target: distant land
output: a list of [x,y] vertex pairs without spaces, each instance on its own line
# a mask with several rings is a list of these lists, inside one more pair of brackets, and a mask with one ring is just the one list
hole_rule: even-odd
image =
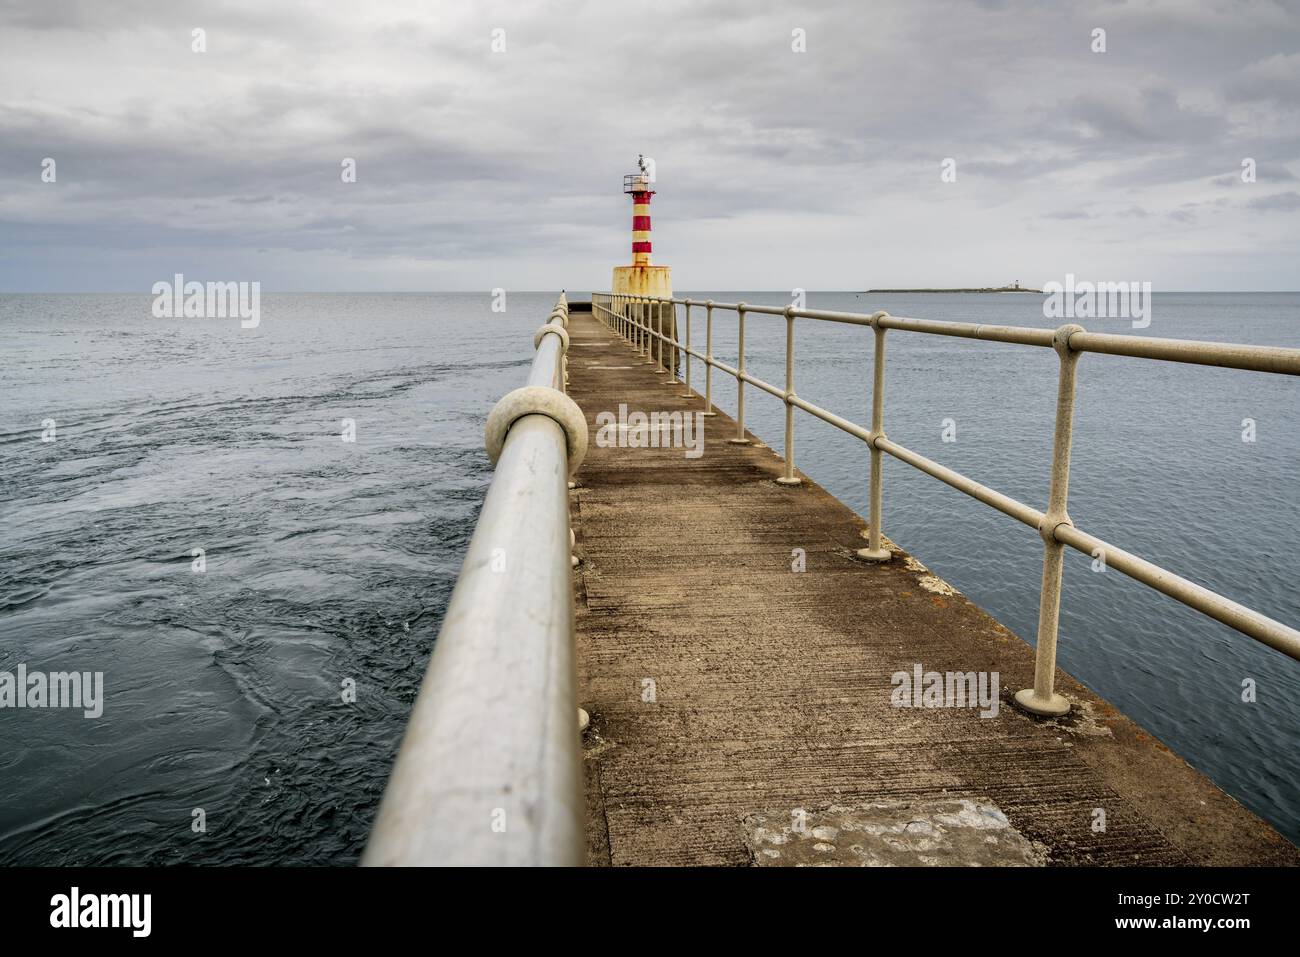
[[876,294],[883,293],[1036,293],[1041,294],[1042,290],[1021,287],[1018,282],[1000,287],[978,288],[922,288],[900,289],[870,289],[863,292]]

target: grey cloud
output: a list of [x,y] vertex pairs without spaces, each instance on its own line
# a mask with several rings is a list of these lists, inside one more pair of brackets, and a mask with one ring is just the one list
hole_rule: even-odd
[[1291,211],[1300,210],[1300,193],[1293,191],[1289,192],[1256,197],[1243,204],[1249,209],[1265,211]]
[[1066,105],[1070,115],[1108,145],[1115,145],[1117,141],[1127,147],[1134,143],[1185,142],[1192,140],[1212,141],[1218,139],[1227,127],[1226,118],[1216,112],[1188,107],[1180,103],[1177,92],[1165,87],[1148,87],[1140,90],[1126,90],[1106,95],[1091,93],[1081,95]]
[[1300,51],[1287,54],[1278,53],[1250,64],[1228,84],[1226,91],[1228,98],[1239,101],[1277,101],[1288,105],[1293,111],[1300,98]]
[[[812,275],[806,284],[859,286],[860,263],[899,277],[951,236],[947,258],[972,272],[954,283],[987,283],[983,272],[1009,260],[1049,269],[1064,258],[1107,257],[1142,230],[1129,255],[1180,264],[1196,209],[1230,244],[1266,228],[1279,249],[1295,246],[1297,225],[1251,212],[1290,208],[1275,195],[1204,206],[1227,192],[1243,155],[1258,159],[1260,184],[1294,182],[1288,167],[1300,163],[1300,126],[1292,122],[1300,15],[1281,4],[1224,2],[1195,8],[1165,0],[1090,8],[950,0],[871,4],[839,0],[809,8],[775,0],[666,0],[652,8],[653,30],[643,48],[623,6],[562,0],[498,7],[454,3],[276,4],[198,0],[180,16],[162,0],[0,0],[0,288],[99,288],[168,272],[176,254],[256,266],[272,288],[278,277],[315,277],[333,287],[379,282],[405,288],[597,281],[626,255],[629,210],[618,186],[639,151],[657,158],[661,188],[654,205],[657,251],[712,281],[765,286],[775,271]],[[58,184],[41,184],[38,165],[45,155],[58,159]],[[190,25],[208,30],[209,53],[189,51]],[[507,30],[508,53],[494,56],[487,46],[493,27]],[[1108,28],[1108,53],[1089,52],[1090,29]],[[1165,289],[1205,279],[1192,272],[1159,277]],[[940,161],[957,158],[958,182],[940,183]],[[341,158],[357,159],[357,183],[340,182]],[[789,49],[795,27],[807,30],[808,53]],[[1086,233],[1065,225],[1090,218]]]

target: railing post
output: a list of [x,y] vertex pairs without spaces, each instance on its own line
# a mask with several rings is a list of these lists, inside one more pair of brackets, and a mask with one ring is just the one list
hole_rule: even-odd
[[883,453],[876,443],[884,437],[883,420],[885,353],[885,328],[878,323],[887,313],[879,312],[872,315],[872,327],[875,333],[871,438],[870,449],[870,492],[869,543],[868,547],[857,551],[858,558],[879,563],[892,559],[892,552],[882,544],[883,484]]
[[740,301],[737,305],[738,321],[738,375],[736,376],[738,392],[737,401],[737,435],[727,441],[731,444],[744,445],[750,444],[745,435],[744,416],[744,381],[745,365],[744,342],[745,320],[745,303]]
[[648,301],[641,296],[638,300],[638,318],[640,353],[642,359],[645,364],[652,364],[653,360],[650,355],[651,345],[648,333]]
[[793,307],[787,307],[785,311],[786,325],[786,357],[785,372],[786,378],[784,398],[785,408],[785,440],[784,444],[785,470],[784,475],[776,479],[777,484],[792,486],[801,484],[801,480],[794,473],[794,406],[792,400],[794,396],[794,368],[793,361],[794,339],[794,322]]
[[682,398],[692,398],[691,383],[691,319],[690,315],[691,299],[684,299],[683,308],[685,331],[685,349],[682,355],[685,379],[684,383],[685,391],[678,396]]
[[659,313],[661,341],[660,363],[663,368],[664,373],[668,375],[671,382],[674,378],[672,353],[675,337],[668,335],[669,317],[675,329],[676,307],[670,298],[660,302]]
[[1040,605],[1035,660],[1034,688],[1018,691],[1013,699],[1021,709],[1040,716],[1060,716],[1070,710],[1069,700],[1054,691],[1056,653],[1063,574],[1064,545],[1054,537],[1057,527],[1073,524],[1067,513],[1068,493],[1077,364],[1080,354],[1070,348],[1069,341],[1073,334],[1086,331],[1080,325],[1070,324],[1058,328],[1052,345],[1060,357],[1052,468],[1048,507],[1039,529],[1044,542],[1044,561],[1040,592]]
[[653,318],[652,323],[655,327],[655,340],[658,346],[656,374],[665,374],[667,370],[663,362],[665,340],[664,329],[664,304],[662,300],[656,298],[653,302],[652,309]]
[[648,299],[643,297],[641,301],[641,315],[643,354],[646,364],[653,364],[653,342],[650,332],[651,328],[650,315],[650,303]]
[[[665,345],[667,352],[667,358],[665,362],[665,371],[669,377],[669,381],[675,388],[678,373],[676,368],[677,354],[679,346],[677,327],[677,303],[670,297],[664,301],[665,315],[664,323]],[[672,333],[667,332],[669,325],[671,325]]]
[[706,300],[706,360],[705,409],[703,415],[709,417],[717,416],[712,404],[711,392],[713,361],[712,345],[713,317],[713,300]]

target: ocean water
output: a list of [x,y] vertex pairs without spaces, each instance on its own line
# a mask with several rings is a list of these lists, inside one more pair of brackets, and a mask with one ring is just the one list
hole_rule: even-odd
[[[482,421],[498,397],[523,382],[535,330],[555,299],[548,292],[511,294],[501,314],[486,294],[265,294],[258,329],[242,330],[237,320],[153,320],[148,295],[0,295],[0,669],[103,671],[106,703],[99,719],[61,710],[0,710],[0,864],[353,864],[359,856],[491,473],[482,450]],[[1081,358],[1070,511],[1076,525],[1284,622],[1300,623],[1299,383],[1291,378],[1087,354]],[[1300,665],[1068,550],[1058,661],[1290,838],[1300,840]],[[1057,360],[1049,350],[890,332],[885,422],[893,439],[1040,509],[1047,498]],[[1035,633],[1042,545],[1034,532],[901,463],[885,459],[885,532],[1028,641]],[[1156,294],[1149,335],[1300,346],[1300,294]],[[870,422],[871,332],[802,321],[797,332],[799,394],[860,423]],[[1038,296],[809,294],[810,307],[1049,327]],[[801,413],[796,417],[797,465],[865,515],[869,456],[861,443]],[[783,374],[784,322],[755,315],[747,323],[747,367],[777,384]],[[781,402],[748,389],[747,424],[780,450]],[[735,315],[716,314],[715,353],[734,360]],[[710,291],[692,297],[785,304],[780,293]],[[722,409],[734,412],[735,382],[716,374],[713,395]],[[1133,332],[1124,320],[1089,320],[1090,330]],[[1258,701],[1241,702],[1242,680],[1255,681]],[[1244,418],[1256,421],[1256,442],[1241,441]],[[40,441],[46,419],[55,420],[54,442]],[[695,311],[695,343],[703,342],[703,311]],[[342,441],[345,419],[355,423],[355,442]],[[957,441],[942,441],[949,419]]]
[[[532,355],[531,336],[555,300],[548,294],[510,296],[506,314],[491,313],[488,296],[390,295],[263,295],[259,328],[242,331],[237,320],[156,320],[148,296],[0,296],[0,450],[0,669],[103,671],[106,703],[98,720],[77,712],[0,710],[0,864],[352,864],[359,857],[491,473],[482,448],[482,421],[499,395],[522,382]],[[206,571],[192,572],[193,548],[205,549]],[[46,418],[56,422],[55,442],[39,441]],[[342,442],[343,419],[355,421],[355,442]],[[355,704],[341,700],[348,679],[355,682]],[[207,831],[194,831],[199,808]]]

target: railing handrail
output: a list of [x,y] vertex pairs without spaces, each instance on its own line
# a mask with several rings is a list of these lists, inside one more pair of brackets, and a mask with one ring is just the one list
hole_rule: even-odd
[[538,330],[528,385],[505,396],[488,417],[487,446],[496,466],[362,861],[366,865],[578,865],[585,860],[585,823],[574,658],[569,477],[579,464],[587,444],[587,420],[565,393],[568,303],[562,294],[547,323]]
[[[1117,355],[1281,374],[1300,375],[1300,348],[1281,347],[1159,337],[1148,337],[1088,332],[1080,328],[1070,334],[1069,348],[1073,351]],[[818,320],[866,326],[878,325],[887,329],[1052,348],[1059,328],[979,324],[903,317],[885,313],[870,314],[741,303],[727,303],[686,298],[647,297],[634,297],[645,301],[694,306],[710,305],[714,309]]]
[[[1075,527],[1066,511],[1077,361],[1082,352],[1090,352],[1300,376],[1300,349],[1093,333],[1072,322],[1054,329],[949,322],[896,317],[882,311],[867,314],[691,299],[597,293],[592,298],[594,313],[640,347],[658,340],[660,369],[665,347],[685,353],[686,382],[689,387],[691,357],[704,362],[706,369],[705,414],[712,414],[711,370],[718,368],[737,380],[737,444],[747,442],[744,426],[744,385],[750,384],[783,400],[786,407],[785,473],[777,482],[794,486],[793,411],[797,407],[866,442],[871,451],[871,485],[870,546],[857,554],[868,561],[889,560],[881,538],[882,490],[881,454],[886,453],[1037,530],[1045,544],[1034,687],[1017,693],[1017,704],[1038,715],[1060,715],[1070,704],[1053,689],[1064,545],[1105,561],[1107,566],[1300,661],[1300,632]],[[983,485],[889,439],[883,428],[884,341],[889,329],[1053,348],[1060,358],[1051,486],[1047,511],[1041,511]],[[802,318],[871,327],[876,337],[871,430],[803,400],[794,392],[794,320]],[[786,318],[786,383],[783,389],[745,372],[744,319],[747,312]],[[712,353],[712,316],[719,308],[738,314],[738,364],[734,367],[717,360]],[[685,306],[685,345],[674,334],[660,332],[667,324],[648,321],[650,304]],[[691,307],[706,308],[707,351],[702,354],[690,346]]]

